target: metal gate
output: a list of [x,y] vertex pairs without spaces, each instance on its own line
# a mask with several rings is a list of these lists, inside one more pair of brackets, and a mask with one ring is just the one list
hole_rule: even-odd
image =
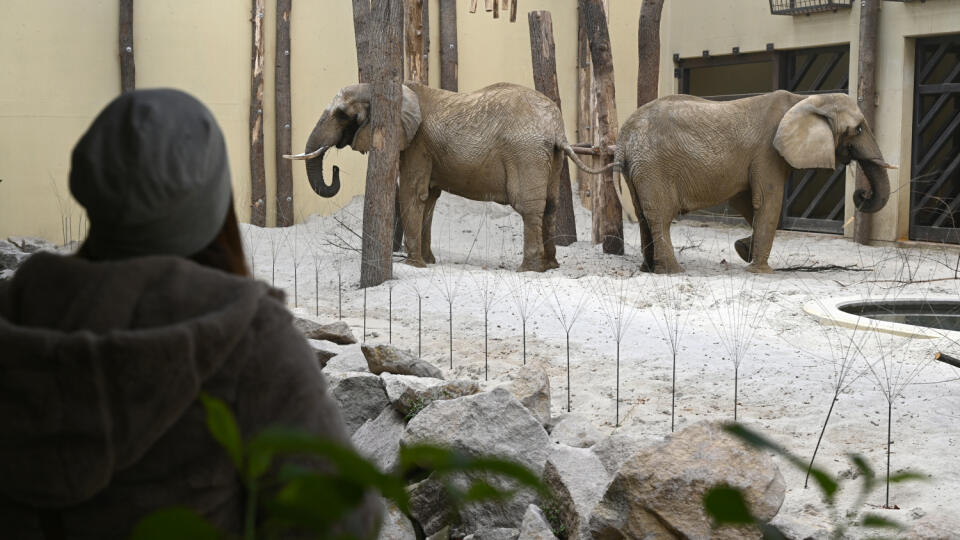
[[[849,46],[840,46],[787,51],[773,51],[713,57],[706,54],[703,58],[685,59],[674,58],[679,65],[677,75],[680,79],[680,92],[716,100],[727,100],[743,98],[776,89],[783,89],[800,94],[848,93],[849,81]],[[845,167],[841,166],[833,171],[815,169],[792,172],[785,189],[779,228],[784,229],[841,234],[844,214],[845,188]],[[706,85],[697,83],[703,77],[717,77],[722,69],[729,70],[721,92],[703,92]],[[708,219],[726,221],[728,215],[737,215],[727,204],[701,211],[701,216]]]
[[[785,229],[842,234],[845,201],[846,167],[840,164],[835,170],[813,169],[792,171],[786,187],[781,213],[781,228]],[[848,93],[849,81],[849,46],[783,52],[780,61],[780,88],[800,94]]]
[[917,39],[916,47],[913,142],[911,180],[910,239],[915,240],[960,243],[960,128],[960,34],[933,38]]

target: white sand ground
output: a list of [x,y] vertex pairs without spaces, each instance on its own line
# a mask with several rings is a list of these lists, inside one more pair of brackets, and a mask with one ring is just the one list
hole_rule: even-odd
[[[527,363],[542,367],[550,375],[554,416],[566,412],[566,364],[564,330],[555,313],[557,298],[567,314],[585,302],[570,332],[570,389],[573,412],[586,415],[605,430],[614,430],[616,365],[615,314],[621,312],[620,427],[654,443],[670,433],[671,349],[663,331],[666,320],[684,320],[676,360],[676,429],[703,420],[732,420],[735,365],[727,343],[740,348],[738,417],[806,459],[810,458],[833,394],[835,375],[849,357],[850,372],[817,456],[817,464],[835,475],[857,477],[846,454],[861,453],[881,474],[885,463],[887,409],[885,372],[905,386],[893,409],[892,471],[915,470],[929,475],[928,481],[893,485],[889,500],[900,509],[885,510],[883,488],[867,497],[865,509],[893,519],[938,538],[960,533],[960,518],[956,514],[960,480],[960,373],[931,359],[937,349],[960,355],[960,344],[947,339],[921,340],[825,327],[801,309],[806,302],[842,296],[958,296],[957,247],[863,247],[841,237],[778,231],[770,264],[776,268],[805,265],[852,265],[868,271],[782,272],[760,276],[749,275],[732,248],[734,240],[747,234],[747,228],[685,221],[673,225],[673,239],[686,273],[675,277],[641,274],[638,228],[625,223],[626,257],[604,255],[589,239],[590,214],[577,208],[578,243],[557,249],[561,268],[542,274],[513,272],[520,262],[522,230],[519,216],[506,206],[468,201],[446,194],[438,202],[433,229],[433,249],[440,263],[423,270],[395,263],[393,281],[366,291],[366,342],[389,341],[388,298],[392,293],[392,344],[418,351],[418,298],[422,299],[422,355],[454,377],[484,378],[484,319],[482,283],[490,283],[489,340],[489,378],[506,381],[523,361],[518,299],[529,298],[526,340]],[[330,217],[315,217],[292,229],[241,228],[258,277],[288,291],[291,308],[300,315],[329,320],[338,317],[337,268],[343,278],[343,317],[360,337],[363,330],[364,292],[358,289],[361,198]],[[780,460],[788,495],[774,522],[795,537],[825,537],[831,518],[816,489],[803,489],[803,473]],[[840,496],[842,510],[855,499],[860,481],[848,480]],[[448,293],[453,295],[453,370],[450,366]],[[879,378],[867,370],[864,357],[872,361]],[[854,529],[853,537],[865,537],[867,531]]]

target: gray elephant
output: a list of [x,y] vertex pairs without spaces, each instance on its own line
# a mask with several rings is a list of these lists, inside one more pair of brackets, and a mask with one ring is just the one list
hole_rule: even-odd
[[[456,93],[407,82],[403,87],[401,118],[405,142],[400,155],[399,205],[404,230],[408,264],[419,267],[435,262],[430,246],[432,214],[438,198],[443,190],[469,199],[495,202],[513,207],[522,217],[524,225],[523,260],[519,270],[543,271],[556,267],[554,235],[559,180],[565,153],[583,170],[598,172],[585,166],[576,156],[566,139],[559,109],[549,98],[531,89],[507,83],[495,84],[471,93]],[[322,158],[328,148],[349,146],[363,153],[370,149],[370,107],[371,87],[366,83],[342,88],[320,117],[307,141],[304,154],[288,157],[307,160],[307,172],[311,186],[322,197],[331,197],[339,191],[338,167],[334,167],[332,183],[328,186],[323,179]]]
[[634,112],[622,127],[615,157],[628,186],[639,216],[645,269],[661,273],[683,272],[676,260],[670,236],[670,224],[677,215],[713,206],[728,201],[753,228],[752,236],[738,240],[734,246],[750,272],[772,272],[768,260],[781,211],[784,188],[791,169],[835,168],[837,162],[846,164],[855,159],[863,169],[868,182],[856,186],[853,200],[860,212],[873,213],[884,207],[891,191],[885,168],[894,168],[885,162],[875,139],[854,99],[845,94],[801,95],[778,91],[723,103],[685,95],[669,96],[653,101]]

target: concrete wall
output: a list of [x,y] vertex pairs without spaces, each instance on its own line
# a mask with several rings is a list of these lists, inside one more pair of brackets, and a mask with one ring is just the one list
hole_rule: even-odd
[[[103,106],[119,93],[116,0],[6,0],[0,27],[0,79],[0,197],[0,239],[9,235],[35,235],[62,242],[62,219],[70,215],[74,238],[82,227],[82,212],[68,195],[67,180],[71,147]],[[251,42],[250,3],[235,0],[173,1],[160,2],[136,1],[134,24],[138,87],[174,86],[193,93],[211,108],[226,134],[238,212],[243,220],[249,215],[248,115]],[[662,25],[661,95],[676,92],[672,56],[699,57],[705,48],[717,55],[729,53],[735,45],[743,52],[760,51],[771,41],[780,49],[847,43],[856,52],[859,9],[797,17],[771,16],[765,0],[666,0]],[[576,0],[523,0],[516,24],[482,11],[467,13],[468,0],[458,0],[460,91],[471,91],[501,80],[533,86],[526,11],[549,8],[553,17],[561,96],[569,140],[574,140],[576,111]],[[913,37],[960,31],[960,6],[950,0],[930,0],[925,3],[882,2],[879,84],[880,98],[876,130],[887,159],[905,167],[890,180],[903,183],[909,176],[913,71]],[[350,1],[295,2],[292,15],[293,150],[300,151],[316,119],[339,88],[356,80],[356,62]],[[617,85],[616,102],[621,122],[635,110],[637,26],[641,2],[610,1],[610,28]],[[327,157],[341,166],[344,186],[337,198],[322,200],[309,189],[302,163],[294,164],[295,211],[298,222],[314,212],[331,213],[363,190],[367,158],[345,148]],[[273,222],[275,205],[273,75],[275,4],[267,1],[264,133],[268,194],[268,221]],[[874,231],[879,239],[905,237],[908,190],[894,193],[889,207],[880,214]],[[430,0],[431,84],[438,84],[438,2]],[[856,53],[851,57],[851,78],[856,79]]]

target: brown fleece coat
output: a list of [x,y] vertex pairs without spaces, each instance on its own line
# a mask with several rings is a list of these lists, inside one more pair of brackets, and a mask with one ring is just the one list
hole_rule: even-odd
[[[292,324],[279,292],[253,280],[233,276],[174,257],[146,257],[114,262],[90,262],[74,257],[36,254],[21,267],[13,280],[0,290],[0,537],[24,539],[44,538],[41,526],[62,530],[66,538],[125,538],[140,518],[158,508],[176,505],[191,507],[227,531],[240,531],[245,493],[225,450],[209,435],[198,395],[202,390],[226,402],[236,416],[245,439],[268,425],[289,426],[348,442],[337,407],[326,392],[325,383],[308,345]],[[375,510],[357,514],[358,536],[377,518]]]

